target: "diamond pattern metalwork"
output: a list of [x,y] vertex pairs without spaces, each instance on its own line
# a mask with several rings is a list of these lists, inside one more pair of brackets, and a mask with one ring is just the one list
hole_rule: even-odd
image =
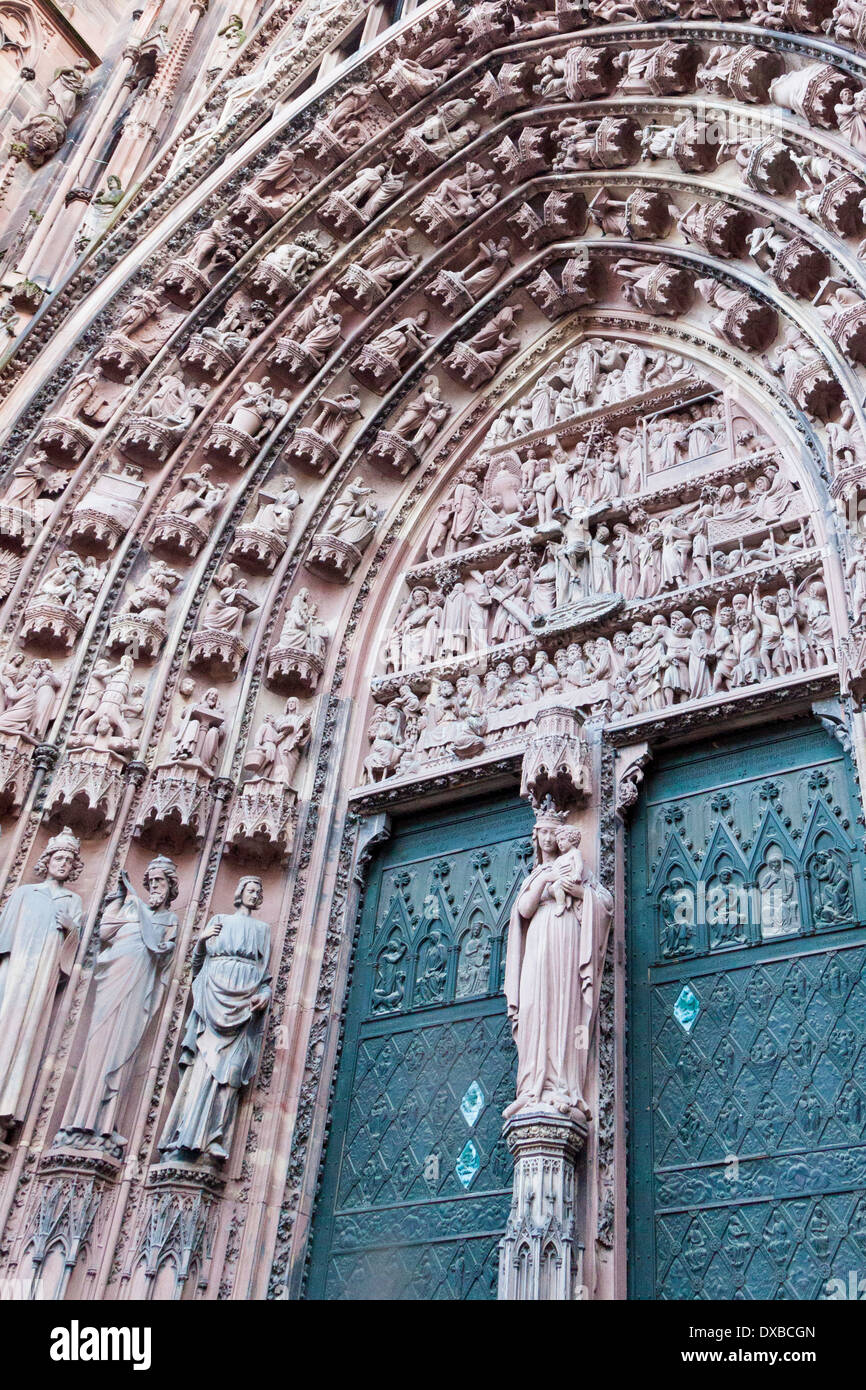
[[475,1145],[471,1140],[467,1140],[455,1164],[455,1171],[459,1180],[465,1188],[469,1188],[481,1165],[480,1155]]
[[[866,1259],[866,908],[863,850],[852,845],[848,853],[856,907],[855,919],[828,932],[824,897],[815,898],[808,880],[813,850],[820,855],[826,810],[831,805],[838,825],[853,826],[858,813],[843,755],[822,733],[781,736],[711,765],[717,778],[729,771],[731,784],[713,794],[709,765],[693,759],[676,776],[665,770],[665,788],[675,792],[636,821],[631,901],[656,903],[634,923],[632,1022],[636,1092],[633,1198],[636,1296],[667,1299],[822,1299]],[[720,937],[695,929],[686,958],[677,966],[658,927],[670,877],[708,879],[719,870],[715,852],[732,862],[732,843],[745,877],[761,874],[769,841],[782,844],[785,861],[798,864],[799,917],[809,936],[764,941],[754,926],[719,950]],[[654,1268],[646,1268],[647,1250],[654,1247]],[[774,797],[767,801],[770,771]]]
[[485,1104],[485,1097],[483,1089],[477,1081],[473,1080],[461,1099],[460,1106],[461,1114],[470,1128],[475,1124]]
[[[499,1237],[504,1229],[511,1197],[512,1161],[502,1140],[502,1110],[513,1097],[516,1055],[499,986],[509,912],[531,849],[524,833],[508,835],[491,815],[489,842],[446,849],[449,834],[428,833],[430,856],[414,854],[417,841],[409,839],[405,862],[389,863],[372,883],[358,943],[358,962],[350,999],[344,1053],[312,1253],[310,1291],[313,1297],[331,1299],[495,1299]],[[522,827],[527,813],[522,808],[507,824]]]
[[684,985],[673,1006],[673,1016],[688,1035],[697,1020],[700,1009],[700,1001],[689,985]]

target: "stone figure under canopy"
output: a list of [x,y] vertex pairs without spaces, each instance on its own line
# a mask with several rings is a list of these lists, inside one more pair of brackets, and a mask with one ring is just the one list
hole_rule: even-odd
[[84,1049],[55,1144],[101,1143],[119,1150],[127,1142],[117,1131],[117,1116],[131,1062],[162,1000],[166,971],[173,954],[178,917],[170,908],[178,893],[177,867],[170,859],[160,855],[147,866],[143,880],[144,896],[137,895],[126,873],[121,871],[115,893],[110,897],[103,912],[99,930],[100,947],[94,969],[95,989],[93,1007]]
[[249,782],[268,780],[293,789],[298,766],[311,732],[310,716],[301,709],[298,699],[293,696],[286,701],[284,712],[279,715],[266,715],[258,729],[253,746],[247,756],[243,766],[253,774]]
[[82,871],[79,839],[66,827],[49,840],[33,871],[40,882],[16,886],[0,916],[0,1130],[5,1136],[13,1125],[23,1120],[40,1064],[50,1022],[53,1001],[61,976],[68,976],[75,957],[82,920],[82,901],[68,886]]
[[253,915],[263,901],[262,883],[256,876],[242,877],[236,888],[233,912],[214,915],[206,926],[196,946],[193,959],[192,1008],[183,1037],[180,1058],[180,1082],[159,1146],[164,1158],[224,1160],[228,1157],[241,1089],[251,1081],[258,1067],[266,1012],[271,996],[269,973],[270,926]]
[[302,588],[294,597],[286,613],[278,645],[282,647],[293,647],[308,653],[320,659],[324,659],[329,633],[327,626],[318,620],[318,607],[312,600],[308,589]]

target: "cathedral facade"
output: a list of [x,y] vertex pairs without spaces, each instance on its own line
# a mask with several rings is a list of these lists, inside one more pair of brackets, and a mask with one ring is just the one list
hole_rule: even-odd
[[0,58],[6,81],[0,181],[0,602],[0,1273],[24,1298],[118,1300],[823,1299],[866,1259],[866,501],[866,3],[862,0],[319,0],[147,1],[133,14],[110,1],[0,0]]

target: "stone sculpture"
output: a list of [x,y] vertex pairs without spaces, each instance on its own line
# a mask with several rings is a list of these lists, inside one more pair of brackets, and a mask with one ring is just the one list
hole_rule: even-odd
[[179,1061],[180,1081],[159,1145],[163,1157],[221,1163],[229,1156],[241,1091],[255,1075],[258,1066],[265,1015],[271,996],[269,980],[270,925],[253,915],[263,901],[262,881],[251,875],[240,880],[235,891],[233,911],[213,916],[198,938],[193,959],[192,1007],[183,1036]]

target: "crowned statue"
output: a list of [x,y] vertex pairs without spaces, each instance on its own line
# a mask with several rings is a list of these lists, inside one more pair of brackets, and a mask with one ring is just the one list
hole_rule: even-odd
[[533,837],[537,864],[521,886],[511,914],[506,955],[505,994],[518,1054],[517,1095],[504,1112],[506,1119],[523,1111],[548,1111],[565,1117],[590,1116],[585,1094],[588,1049],[596,1001],[598,972],[614,900],[585,867],[580,847],[581,833],[547,797],[537,816]]
[[82,901],[68,886],[83,871],[79,840],[66,826],[48,842],[33,871],[40,882],[16,886],[0,915],[0,1134],[5,1134],[23,1119],[40,1064],[50,1024],[52,1005],[61,978],[69,975],[77,949],[82,919]]

